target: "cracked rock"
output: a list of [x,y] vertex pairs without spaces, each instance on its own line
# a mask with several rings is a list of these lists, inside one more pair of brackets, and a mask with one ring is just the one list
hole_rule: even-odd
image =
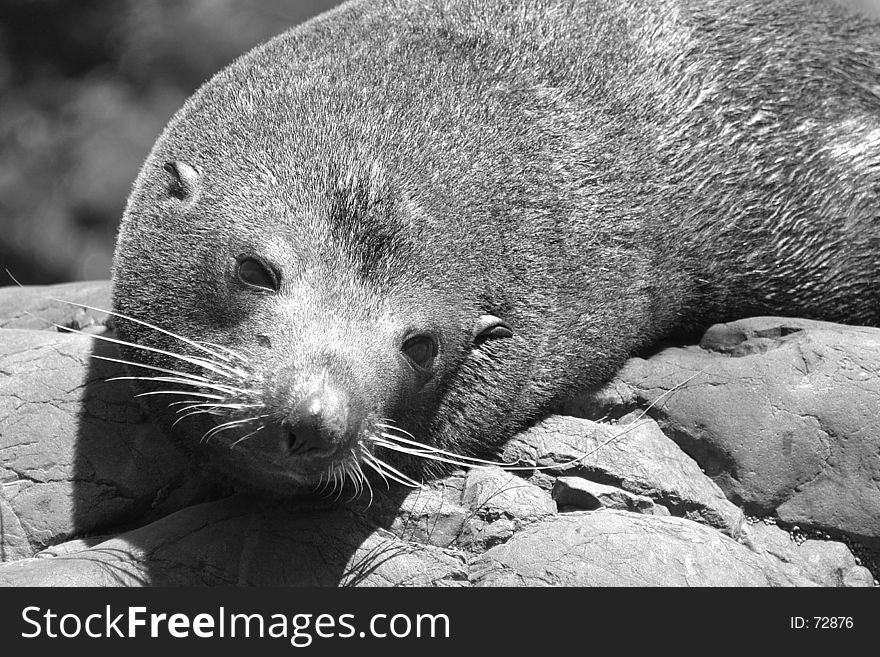
[[457,586],[467,581],[463,557],[435,547],[402,541],[386,530],[373,524],[365,514],[348,508],[317,509],[290,503],[263,506],[239,496],[187,508],[152,523],[84,548],[81,541],[58,557],[26,560],[0,566],[0,583],[7,585],[69,585],[84,586],[179,585],[318,586]]
[[667,348],[648,360],[632,359],[598,397],[592,408],[579,407],[588,414],[613,415],[646,406],[685,381],[692,380],[665,397],[650,411],[664,432],[695,458],[729,498],[754,515],[775,515],[787,523],[845,533],[859,540],[876,541],[880,536],[880,351],[880,329],[848,326],[807,320],[764,317],[717,325],[708,330],[700,346]]
[[468,474],[462,496],[462,505],[480,514],[491,516],[505,515],[511,518],[527,519],[556,513],[556,506],[552,498],[541,488],[497,467],[473,468]]
[[563,514],[545,518],[525,528],[503,544],[490,549],[471,562],[471,583],[476,586],[807,586],[814,584],[808,578],[783,568],[728,537],[706,526],[682,518],[650,516],[611,510]]
[[824,586],[840,586],[869,587],[874,585],[873,578],[869,570],[859,565],[846,544],[837,541],[809,539],[798,545],[788,533],[775,525],[761,522],[749,526],[749,535],[754,546],[759,550],[800,572],[817,584]]
[[0,287],[0,328],[10,328],[57,331],[56,325],[87,331],[101,329],[112,323],[106,313],[84,307],[111,309],[111,287],[109,281],[88,281],[46,286]]
[[33,551],[28,540],[27,535],[16,513],[6,497],[7,485],[1,485],[0,490],[0,528],[3,528],[0,537],[0,563],[26,558],[33,555]]
[[92,353],[113,354],[114,347],[76,334],[10,329],[2,329],[3,347],[0,360],[0,450],[0,481],[3,485],[4,515],[10,517],[0,543],[5,556],[20,555],[24,547],[16,526],[22,531],[31,551],[74,535],[99,531],[146,513],[175,487],[193,480],[188,464],[150,422],[124,382],[104,382],[122,371],[115,364],[91,359]]
[[586,510],[594,510],[600,508],[605,508],[629,511],[638,513],[666,515],[660,511],[651,499],[645,496],[633,494],[619,488],[597,483],[581,477],[558,477],[552,490],[552,495],[558,506]]
[[521,527],[537,518],[556,513],[556,505],[549,493],[541,488],[498,467],[482,467],[472,469],[467,476],[462,494],[462,505],[470,510],[459,544],[474,551],[505,541]]
[[427,487],[409,494],[398,508],[394,510],[394,519],[390,529],[400,539],[442,547],[449,547],[459,538],[468,513],[468,510],[450,501],[441,489],[434,487]]
[[726,499],[721,491],[679,447],[663,434],[653,420],[644,418],[612,427],[583,419],[564,416],[552,416],[546,420],[512,439],[502,453],[505,460],[531,462],[558,476],[579,476],[649,498],[667,508],[671,514],[696,520],[721,530],[735,538],[741,534],[744,521],[742,511]]

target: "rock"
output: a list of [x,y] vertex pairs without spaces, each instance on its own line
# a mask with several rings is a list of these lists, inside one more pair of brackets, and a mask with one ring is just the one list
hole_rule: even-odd
[[465,522],[469,514],[468,510],[452,502],[444,495],[444,491],[436,487],[427,487],[410,493],[399,507],[393,510],[394,519],[390,531],[397,537],[408,541],[443,547],[448,547],[459,539]]
[[83,305],[106,309],[111,309],[111,287],[109,281],[89,281],[47,286],[0,287],[0,329],[9,328],[57,331],[55,324],[79,330],[93,330],[105,327],[109,322],[107,313],[85,308]]
[[367,492],[358,499],[351,501],[351,505],[369,516],[375,524],[386,528],[395,536],[403,541],[445,548],[459,541],[464,524],[472,512],[460,505],[461,493],[466,478],[464,472],[456,472],[445,477],[427,482],[420,488],[415,489],[395,485],[390,488],[380,481],[373,484],[374,493],[371,500]]
[[[106,383],[104,379],[120,374],[119,366],[90,358],[95,353],[113,356],[116,348],[80,335],[1,328],[3,343],[0,359],[0,476],[4,529],[0,545],[5,558],[16,558],[73,535],[100,531],[148,513],[176,488],[200,478],[190,473],[188,464],[149,421],[125,382]],[[190,503],[208,486],[203,483],[177,504]]]
[[682,518],[651,516],[611,510],[576,512],[544,518],[520,531],[504,544],[491,548],[471,562],[471,584],[477,586],[808,586],[813,584],[809,579],[795,574],[711,528]]
[[401,541],[387,531],[372,524],[362,512],[341,507],[333,509],[316,509],[289,503],[262,506],[239,496],[190,507],[150,524],[78,551],[80,541],[61,558],[30,559],[0,566],[0,585],[67,585],[84,586],[179,585],[318,586],[457,586],[468,581],[463,558],[438,548]]
[[462,496],[462,505],[485,517],[495,517],[504,515],[510,518],[523,520],[556,513],[556,504],[547,492],[515,475],[509,473],[498,467],[473,468],[468,474]]
[[760,522],[749,526],[749,534],[753,544],[757,549],[773,557],[783,564],[792,566],[802,574],[821,586],[848,586],[869,587],[874,585],[873,577],[867,569],[859,565],[847,546],[840,542],[825,540],[807,540],[800,544],[794,541],[787,532],[774,525]]
[[616,487],[601,484],[579,477],[558,477],[552,491],[553,498],[559,507],[572,507],[584,510],[594,510],[600,508],[606,508],[630,511],[638,513],[668,515],[656,511],[656,506],[650,498],[633,494]]
[[472,469],[467,476],[461,498],[462,505],[470,510],[459,541],[460,545],[472,550],[482,550],[506,540],[522,527],[538,518],[556,513],[556,505],[549,493],[541,488],[498,467],[481,467]]
[[29,542],[27,533],[14,509],[7,499],[5,491],[0,488],[0,538],[0,563],[31,557],[34,551]]
[[534,463],[556,475],[579,476],[649,498],[666,507],[674,515],[690,518],[720,529],[732,537],[739,537],[745,520],[742,512],[727,500],[717,486],[704,475],[696,463],[663,434],[653,420],[646,418],[623,425],[611,427],[582,419],[562,416],[551,417],[512,439],[503,452],[504,460]]
[[650,411],[665,432],[695,458],[729,498],[754,515],[774,515],[788,523],[847,534],[859,540],[876,541],[880,536],[880,355],[880,329],[846,326],[814,321],[763,317],[714,326],[707,332],[700,347],[668,348],[648,360],[631,359],[599,399],[621,407],[593,407],[591,412],[613,414],[630,411],[634,405],[645,406],[696,374],[690,382],[668,395]]

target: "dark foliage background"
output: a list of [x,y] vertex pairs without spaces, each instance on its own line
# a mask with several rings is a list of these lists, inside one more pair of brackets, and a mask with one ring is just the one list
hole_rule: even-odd
[[[51,0],[0,0],[0,285],[11,284],[3,269],[7,268],[23,283],[33,284],[108,277],[116,229],[131,184],[147,152],[168,119],[190,93],[217,70],[254,45],[334,5],[338,0]],[[879,14],[880,0],[837,0]]]
[[43,283],[108,277],[115,234],[129,189],[147,152],[170,116],[203,81],[243,52],[274,35],[334,5],[339,0],[5,0],[0,0],[0,284],[12,283],[3,269],[7,268],[23,283]]

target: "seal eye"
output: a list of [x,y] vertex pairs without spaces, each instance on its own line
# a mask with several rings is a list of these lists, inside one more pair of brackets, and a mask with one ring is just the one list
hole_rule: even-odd
[[279,286],[277,276],[266,265],[256,258],[250,257],[245,257],[239,261],[237,271],[238,278],[244,283],[251,286],[272,291],[277,291]]
[[417,335],[409,339],[403,344],[402,351],[411,362],[420,368],[424,369],[428,369],[432,364],[437,351],[436,344],[432,337],[423,334]]

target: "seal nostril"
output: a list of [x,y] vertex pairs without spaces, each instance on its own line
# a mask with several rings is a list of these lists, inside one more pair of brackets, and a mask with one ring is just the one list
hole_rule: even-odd
[[306,436],[299,425],[289,419],[285,419],[281,424],[282,431],[281,434],[281,449],[289,455],[301,453],[306,447]]
[[320,424],[314,422],[314,417],[305,421],[295,421],[285,420],[282,425],[281,449],[289,455],[307,456],[328,452],[332,446],[332,441],[323,429]]
[[281,440],[281,449],[288,454],[294,454],[302,448],[302,442],[298,441],[296,433],[290,430],[290,429],[285,422]]

